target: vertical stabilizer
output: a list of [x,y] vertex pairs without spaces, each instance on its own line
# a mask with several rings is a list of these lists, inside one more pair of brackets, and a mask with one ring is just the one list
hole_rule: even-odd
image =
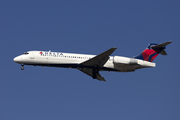
[[135,57],[134,58],[143,60],[151,62],[159,55],[159,53],[163,55],[167,55],[166,51],[163,49],[166,49],[166,45],[171,44],[169,43],[173,43],[170,41],[168,42],[167,42],[160,44],[155,44],[153,43],[149,44],[147,48],[139,55]]

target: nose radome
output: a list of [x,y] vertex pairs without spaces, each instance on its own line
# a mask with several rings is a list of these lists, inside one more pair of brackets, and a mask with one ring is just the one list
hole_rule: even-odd
[[12,60],[15,62],[17,62],[17,57],[16,57]]
[[15,63],[16,61],[17,63],[21,61],[21,59],[18,55],[18,57],[16,57],[13,59]]

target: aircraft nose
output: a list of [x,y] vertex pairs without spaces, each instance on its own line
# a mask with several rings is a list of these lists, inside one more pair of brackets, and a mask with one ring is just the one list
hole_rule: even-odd
[[19,57],[15,57],[14,60],[13,58],[14,62],[19,63],[22,59],[22,58],[18,56]]

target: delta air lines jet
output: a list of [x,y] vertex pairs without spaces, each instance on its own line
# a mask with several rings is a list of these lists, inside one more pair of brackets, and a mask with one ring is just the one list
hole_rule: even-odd
[[108,50],[98,55],[78,54],[60,52],[42,51],[30,51],[26,52],[23,54],[14,58],[14,62],[21,64],[21,69],[24,70],[24,65],[44,66],[53,67],[75,68],[76,68],[95,79],[102,81],[106,81],[99,73],[99,71],[108,71],[127,72],[131,72],[136,70],[137,69],[152,67],[155,67],[155,63],[151,62],[158,56],[159,53],[163,55],[167,55],[167,54],[164,49],[165,49],[167,45],[171,43],[171,41],[160,44],[149,44],[147,48],[139,55],[135,57],[131,58],[119,56],[109,56],[117,49],[115,48],[111,48]]

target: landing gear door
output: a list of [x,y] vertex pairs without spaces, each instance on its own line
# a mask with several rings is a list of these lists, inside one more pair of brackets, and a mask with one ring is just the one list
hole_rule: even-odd
[[30,59],[34,59],[34,54],[36,53],[32,52],[30,54]]

